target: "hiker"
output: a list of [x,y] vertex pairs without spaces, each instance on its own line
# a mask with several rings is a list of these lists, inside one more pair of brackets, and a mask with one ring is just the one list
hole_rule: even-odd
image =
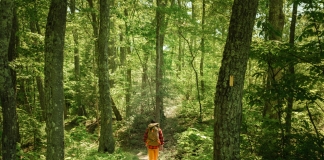
[[163,135],[162,131],[159,127],[159,123],[157,123],[153,120],[152,120],[145,132],[144,136],[144,140],[145,144],[148,149],[148,152],[149,160],[158,160],[159,149],[161,148],[162,149],[164,143],[163,139]]

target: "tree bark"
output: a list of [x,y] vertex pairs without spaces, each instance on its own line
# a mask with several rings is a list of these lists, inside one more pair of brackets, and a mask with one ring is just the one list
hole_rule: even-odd
[[[41,109],[41,115],[42,115],[40,119],[41,121],[45,121],[46,117],[45,108],[45,100],[43,80],[41,76],[39,75],[36,76],[36,80],[38,95],[39,101]],[[32,33],[37,33],[40,35],[42,35],[41,31],[39,28],[38,24],[38,20],[35,18],[32,17],[35,16],[35,14],[37,18],[37,9],[36,0],[33,1],[34,4],[33,9],[29,16],[32,18],[29,19],[30,23],[30,29]],[[39,57],[35,59],[38,62],[42,61],[40,60],[41,58]],[[38,41],[33,39],[33,40],[35,43],[39,43]]]
[[[129,27],[129,26],[126,21],[125,24],[125,33],[121,33],[120,36],[120,41],[126,46],[121,47],[120,52],[121,65],[124,67],[126,67],[126,93],[125,97],[126,107],[126,118],[128,118],[130,117],[132,112],[131,99],[132,78],[132,70],[130,66],[129,61],[127,61],[127,55],[129,55],[131,54],[131,50],[128,37],[125,38],[123,34],[128,35]],[[125,16],[128,17],[128,12],[126,8],[124,11]],[[123,28],[122,26],[121,28]]]
[[3,116],[2,151],[2,159],[7,160],[14,160],[18,159],[17,154],[17,144],[19,141],[19,131],[16,108],[16,98],[15,75],[14,71],[10,68],[9,64],[10,60],[14,60],[15,56],[13,52],[10,52],[9,45],[10,37],[15,37],[16,32],[12,30],[13,14],[13,9],[14,5],[12,0],[0,0],[0,15],[1,19],[0,28],[0,88],[1,103]]
[[[98,41],[99,33],[99,27],[97,15],[95,11],[96,10],[95,6],[93,2],[93,0],[87,0],[87,1],[89,5],[90,9],[92,9],[91,14],[90,12],[91,18],[91,23],[93,30],[93,34],[94,46],[94,58],[92,62],[93,68],[93,72],[97,74],[98,74],[97,68],[99,63],[98,61],[99,53]],[[99,112],[100,112],[98,108],[98,100],[97,96],[95,96],[95,107],[97,115],[96,116],[97,120],[99,120]],[[98,94],[98,86],[96,82],[93,86],[93,95],[96,95]]]
[[202,5],[202,21],[201,26],[202,24],[202,31],[201,44],[200,48],[201,46],[201,52],[202,56],[201,54],[200,65],[200,78],[201,76],[200,85],[201,95],[201,99],[204,99],[205,86],[204,77],[204,67],[205,51],[205,26],[206,4],[206,0],[203,0]]
[[118,109],[117,108],[117,107],[113,99],[111,98],[113,97],[110,98],[111,102],[112,110],[115,116],[117,121],[121,121],[122,119],[122,117]]
[[[82,104],[81,90],[79,89],[81,88],[80,84],[81,80],[80,67],[80,61],[79,44],[78,31],[76,27],[74,27],[72,31],[73,38],[74,42],[74,72],[76,84],[75,86],[76,96],[75,94],[76,101],[76,105],[78,109],[78,116],[85,116],[87,115],[85,107]],[[76,16],[75,10],[76,8],[75,6],[76,4],[75,0],[70,0],[69,7],[70,5],[70,9],[73,19],[74,21]]]
[[[270,0],[269,3],[269,26],[271,26],[268,31],[269,36],[269,40],[281,41],[282,39],[282,33],[284,25],[285,19],[283,11],[283,0]],[[268,63],[270,67],[268,68],[267,87],[269,89],[271,89],[275,83],[280,80],[282,76],[282,72],[280,68],[273,67],[273,63],[270,58],[270,60]],[[269,101],[265,103],[264,111],[263,112],[263,116],[269,115],[269,116],[273,118],[277,118],[277,114],[273,110],[273,106],[276,106],[281,100],[278,99],[277,101]]]
[[36,76],[37,89],[38,91],[39,97],[37,98],[39,98],[41,110],[42,110],[41,113],[42,116],[41,121],[44,121],[46,118],[46,114],[45,109],[46,111],[45,102],[45,95],[44,90],[43,81],[41,77],[42,76]]
[[63,122],[64,104],[63,77],[63,60],[64,44],[66,23],[67,7],[67,0],[52,0],[51,2],[47,20],[45,36],[45,92],[46,114],[46,125],[47,141],[47,145],[46,160],[64,160],[64,126]]
[[98,44],[99,48],[98,66],[99,68],[99,93],[100,97],[99,101],[100,113],[100,124],[101,128],[100,132],[99,145],[98,152],[104,152],[113,153],[115,149],[115,144],[113,135],[112,124],[112,108],[110,94],[109,78],[108,55],[108,51],[109,33],[109,0],[100,0],[100,23]]
[[[242,118],[242,99],[245,75],[250,47],[254,22],[258,5],[258,0],[235,0],[233,4],[228,36],[226,42],[223,54],[222,64],[220,69],[216,87],[214,115],[215,116],[214,133],[214,160],[236,160],[240,159],[240,130]],[[233,85],[230,84],[230,77],[233,77]]]
[[[285,145],[290,147],[291,143],[290,141],[291,137],[292,117],[292,113],[294,101],[293,94],[294,94],[293,90],[290,90],[289,96],[287,100],[287,105],[285,121],[286,122],[286,126],[285,131],[286,129],[285,141]],[[294,46],[295,36],[295,32],[297,17],[297,10],[298,4],[297,2],[293,2],[292,18],[290,28],[289,44],[290,42],[292,49]],[[294,62],[288,62],[289,64],[288,70],[288,74],[290,74],[290,76],[294,76],[295,72]],[[287,153],[284,153],[285,157],[289,158],[290,153],[289,152],[285,152]],[[295,80],[294,78],[292,83],[295,84]]]
[[166,1],[162,0],[157,0],[156,2],[157,6],[156,15],[156,95],[155,118],[156,122],[160,123],[161,119],[161,116],[163,116],[163,99],[164,95],[163,86],[163,73],[164,61],[163,48],[165,33],[164,33],[166,25],[165,18],[165,14],[163,10],[166,5]]

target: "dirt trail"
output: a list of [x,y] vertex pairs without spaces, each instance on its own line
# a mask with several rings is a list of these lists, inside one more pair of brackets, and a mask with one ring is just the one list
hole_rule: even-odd
[[141,160],[148,160],[148,155],[142,152],[139,152],[137,155],[138,159]]

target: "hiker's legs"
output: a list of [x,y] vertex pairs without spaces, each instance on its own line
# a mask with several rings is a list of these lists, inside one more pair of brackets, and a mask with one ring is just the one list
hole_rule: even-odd
[[157,149],[154,149],[154,160],[158,160],[159,151],[158,147]]
[[148,149],[148,152],[149,160],[158,160],[158,157],[159,149]]

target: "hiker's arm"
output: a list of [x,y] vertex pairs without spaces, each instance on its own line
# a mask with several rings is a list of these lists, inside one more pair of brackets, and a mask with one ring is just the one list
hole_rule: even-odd
[[164,144],[164,140],[162,131],[163,130],[159,129],[159,139],[162,146]]
[[144,143],[146,143],[148,136],[148,130],[146,130],[144,134],[144,138],[143,139]]

